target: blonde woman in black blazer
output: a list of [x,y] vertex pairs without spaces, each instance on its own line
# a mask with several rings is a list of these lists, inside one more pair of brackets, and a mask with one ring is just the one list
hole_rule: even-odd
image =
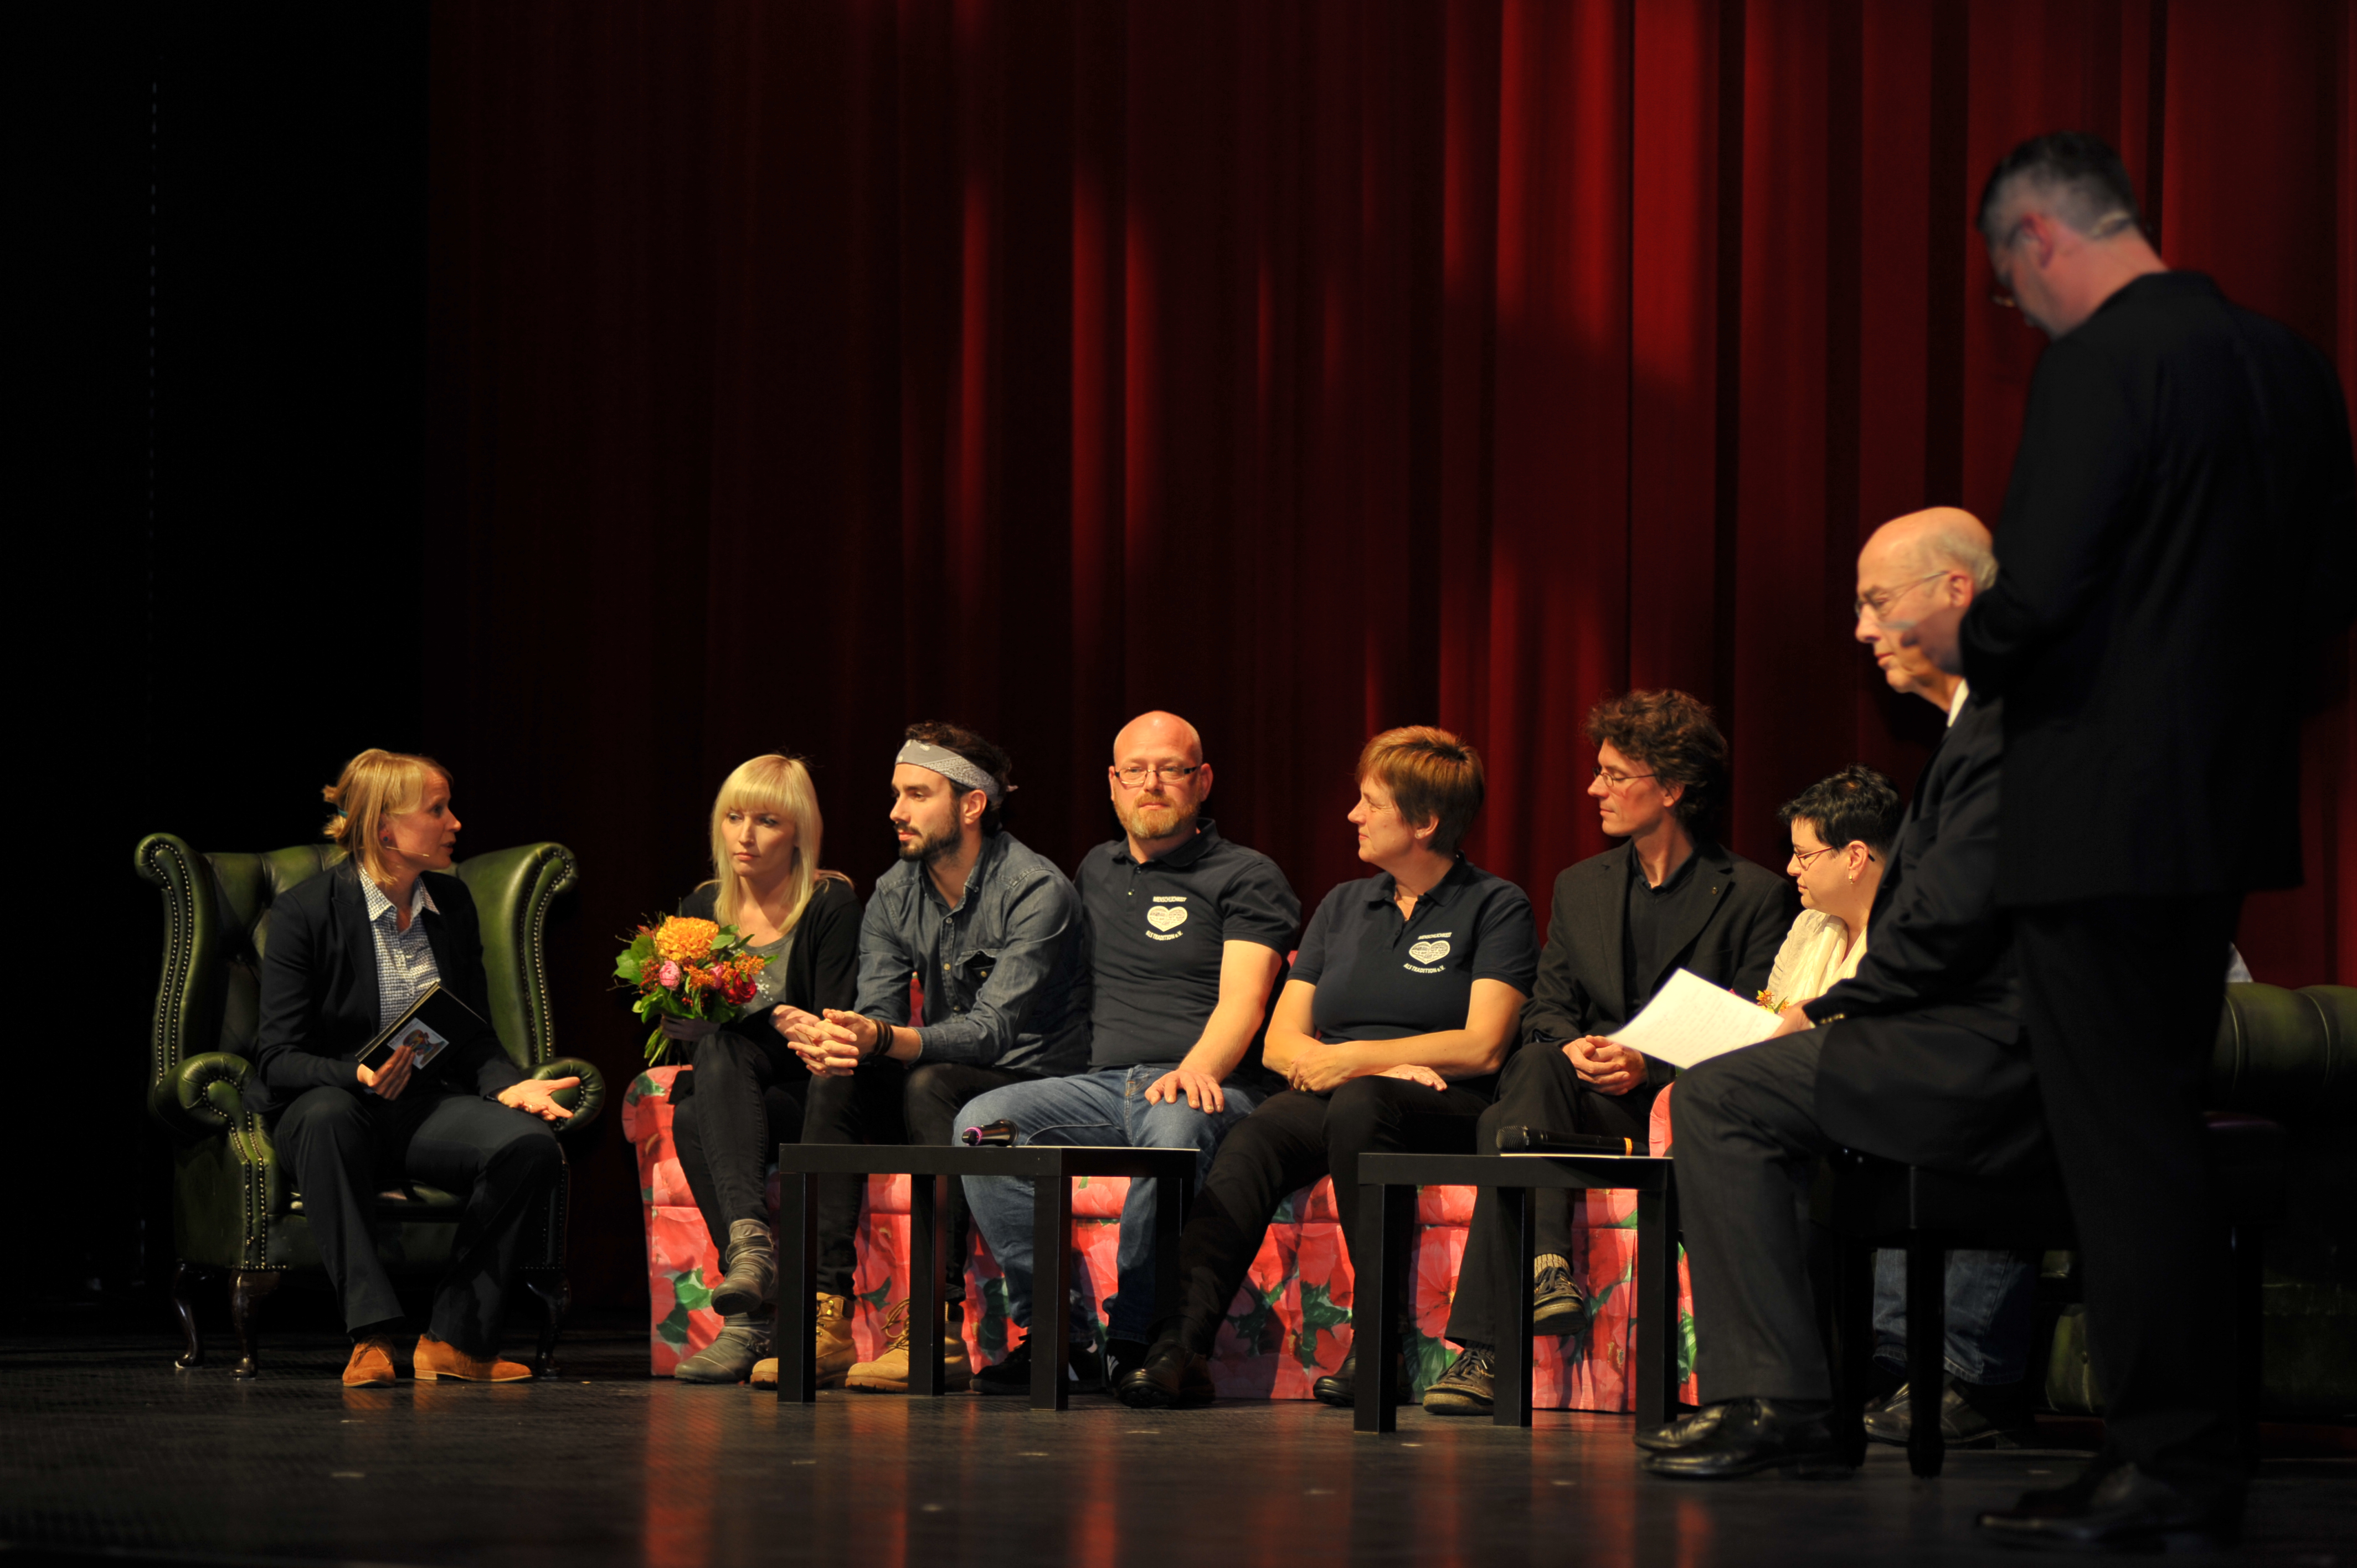
[[549,1124],[571,1115],[552,1096],[579,1080],[525,1079],[487,1025],[472,1040],[454,1040],[424,1069],[405,1046],[374,1071],[357,1059],[359,1051],[436,980],[483,1016],[490,1011],[477,913],[464,884],[447,874],[458,831],[447,773],[429,758],[371,749],[354,757],[324,797],[338,809],[326,830],[350,854],[274,906],[261,980],[254,1071],[245,1085],[248,1108],[272,1120],[277,1149],[293,1172],[322,1262],[337,1289],[354,1348],[342,1380],[349,1387],[392,1384],[404,1316],[371,1240],[376,1193],[388,1184],[411,1179],[468,1197],[428,1324],[413,1354],[416,1377],[503,1381],[530,1378],[528,1367],[496,1358],[503,1309],[525,1220],[563,1163]]

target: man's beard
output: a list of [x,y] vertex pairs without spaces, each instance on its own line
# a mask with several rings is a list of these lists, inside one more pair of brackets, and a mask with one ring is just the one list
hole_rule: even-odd
[[1169,837],[1187,830],[1196,820],[1200,808],[1184,808],[1169,802],[1143,802],[1125,807],[1116,806],[1116,815],[1126,832],[1138,840],[1149,842]]
[[954,852],[961,841],[961,835],[954,832],[931,837],[924,835],[921,830],[914,830],[919,836],[897,844],[899,860],[929,866]]

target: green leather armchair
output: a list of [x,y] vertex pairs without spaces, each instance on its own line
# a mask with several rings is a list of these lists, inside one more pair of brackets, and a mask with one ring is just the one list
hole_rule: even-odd
[[[151,1041],[146,1107],[171,1135],[173,1147],[174,1306],[185,1337],[178,1367],[196,1367],[205,1355],[191,1294],[200,1278],[225,1273],[240,1355],[235,1376],[255,1375],[257,1307],[292,1271],[320,1272],[319,1256],[301,1204],[263,1119],[245,1111],[240,1095],[258,1021],[259,977],[274,899],[328,867],[335,852],[323,843],[261,854],[200,854],[174,834],[151,834],[136,846],[136,870],[162,893],[166,938]],[[544,920],[552,901],[576,885],[576,861],[565,846],[545,842],[479,854],[454,867],[479,906],[493,1026],[514,1062],[535,1078],[579,1077],[580,1085],[558,1097],[575,1114],[559,1127],[560,1147],[578,1144],[604,1106],[605,1081],[592,1063],[553,1056],[544,947]],[[379,1199],[376,1247],[395,1278],[436,1278],[446,1266],[464,1197],[414,1184]],[[546,1208],[526,1246],[521,1279],[544,1309],[536,1365],[547,1375],[571,1295],[565,1271],[569,1172],[552,1187]]]

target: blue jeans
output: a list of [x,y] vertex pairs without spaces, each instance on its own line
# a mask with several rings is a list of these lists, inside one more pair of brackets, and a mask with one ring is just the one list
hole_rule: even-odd
[[[2026,1374],[2033,1321],[2036,1263],[2007,1251],[1953,1251],[1946,1259],[1944,1361],[1948,1373],[1964,1381],[1986,1386],[2018,1382]],[[1873,1320],[1876,1359],[1903,1369],[1906,1355],[1906,1290],[1904,1252],[1888,1249],[1877,1252]]]
[[[1193,1109],[1182,1097],[1171,1103],[1148,1103],[1145,1094],[1174,1064],[1114,1068],[1011,1085],[982,1095],[965,1105],[957,1118],[961,1126],[981,1125],[1004,1118],[1016,1123],[1018,1143],[1197,1148],[1199,1191],[1222,1136],[1254,1109],[1257,1094],[1232,1082],[1223,1085],[1225,1109],[1216,1113]],[[966,1177],[963,1182],[971,1211],[1005,1276],[1009,1319],[1029,1327],[1033,1275],[1033,1185],[1028,1179]],[[1118,1253],[1119,1292],[1107,1305],[1109,1338],[1145,1342],[1153,1327],[1156,1187],[1151,1181],[1133,1180],[1123,1213]],[[1094,1326],[1081,1291],[1071,1293],[1071,1343],[1095,1343]]]

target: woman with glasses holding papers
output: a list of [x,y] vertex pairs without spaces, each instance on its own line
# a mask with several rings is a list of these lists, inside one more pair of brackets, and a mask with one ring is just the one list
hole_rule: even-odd
[[1891,780],[1869,767],[1854,765],[1813,785],[1779,811],[1790,834],[1792,856],[1787,868],[1797,883],[1803,907],[1778,953],[1761,1004],[1772,1011],[1814,999],[1840,981],[1854,976],[1867,950],[1869,918],[1903,811]]

